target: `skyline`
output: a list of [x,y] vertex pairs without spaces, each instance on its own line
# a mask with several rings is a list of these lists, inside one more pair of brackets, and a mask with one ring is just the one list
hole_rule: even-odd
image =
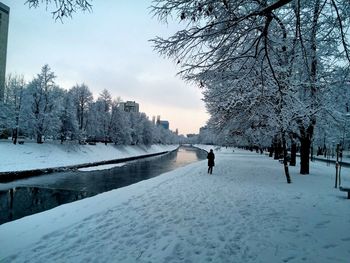
[[156,18],[152,18],[149,8],[151,1],[143,1],[136,4],[124,0],[117,3],[95,2],[92,12],[80,13],[75,13],[72,19],[66,17],[62,23],[53,19],[51,14],[42,3],[38,9],[31,9],[22,1],[14,3],[8,0],[1,1],[10,7],[10,18],[7,63],[7,73],[23,74],[27,82],[39,73],[43,64],[48,64],[57,77],[56,83],[66,90],[77,84],[85,83],[93,93],[95,100],[102,89],[107,89],[111,94],[113,98],[121,97],[124,101],[130,100],[139,103],[141,112],[145,112],[150,119],[154,116],[160,115],[161,119],[170,121],[170,129],[174,131],[178,129],[180,134],[198,133],[200,127],[204,126],[208,118],[199,88],[184,82],[179,76],[175,76],[178,69],[173,61],[162,58],[154,51],[149,40],[157,36],[168,36],[177,30],[176,23],[165,25],[158,22]]

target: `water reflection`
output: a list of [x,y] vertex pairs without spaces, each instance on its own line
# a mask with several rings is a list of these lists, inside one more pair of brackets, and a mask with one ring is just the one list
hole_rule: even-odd
[[44,211],[55,207],[60,205],[82,199],[89,196],[93,195],[92,193],[59,189],[54,189],[34,187],[19,187],[4,191],[0,191],[0,210],[2,211],[0,214],[0,224],[20,218],[29,215]]
[[104,170],[91,171],[87,172],[73,171],[45,175],[33,178],[25,179],[5,184],[1,184],[2,191],[0,191],[0,211],[8,211],[0,215],[0,224],[28,215],[50,209],[59,205],[77,200],[100,193],[132,184],[147,179],[151,178],[183,166],[206,158],[206,153],[200,150],[190,147],[180,147],[179,150],[160,156],[152,157],[127,163],[125,166]]

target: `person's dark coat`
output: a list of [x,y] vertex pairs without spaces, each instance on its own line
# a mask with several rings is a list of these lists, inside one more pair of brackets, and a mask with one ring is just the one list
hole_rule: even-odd
[[215,165],[214,161],[215,157],[215,156],[212,150],[208,153],[207,157],[208,161],[208,166],[210,167]]

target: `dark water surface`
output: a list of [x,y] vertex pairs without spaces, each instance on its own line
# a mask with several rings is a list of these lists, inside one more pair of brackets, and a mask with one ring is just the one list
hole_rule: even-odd
[[147,179],[157,176],[164,173],[186,165],[206,158],[206,153],[198,149],[190,147],[180,147],[178,150],[164,155],[129,162],[124,166],[110,169],[84,172],[80,171],[72,171],[56,173],[25,179],[15,181],[10,183],[0,184],[0,224],[10,221],[32,214],[47,210],[62,204],[78,200],[114,189],[122,187]]

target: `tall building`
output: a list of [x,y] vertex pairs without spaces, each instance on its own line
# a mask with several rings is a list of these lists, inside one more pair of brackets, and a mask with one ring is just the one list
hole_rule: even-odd
[[8,30],[10,9],[9,7],[0,2],[0,101],[4,99],[5,84],[6,64],[7,50]]
[[123,102],[119,103],[119,106],[123,111],[128,112],[139,112],[139,104],[134,101],[125,101],[127,102]]

